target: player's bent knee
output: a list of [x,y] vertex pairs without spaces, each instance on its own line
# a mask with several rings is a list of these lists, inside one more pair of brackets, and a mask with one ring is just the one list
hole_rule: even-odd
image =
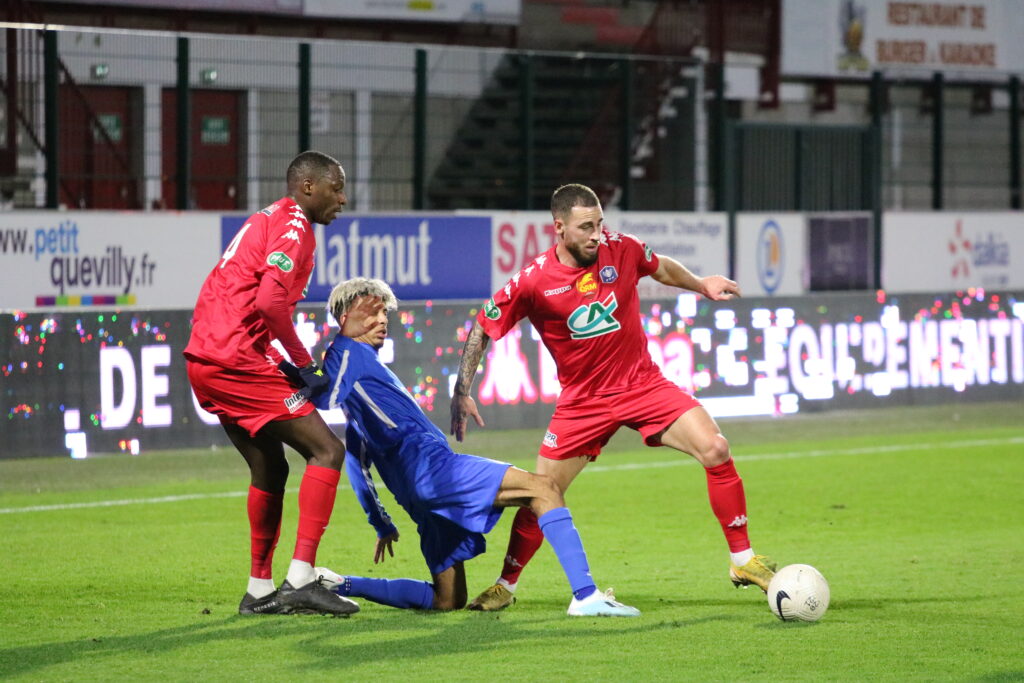
[[344,463],[345,453],[345,448],[343,443],[336,438],[325,441],[317,446],[313,456],[310,460],[313,464],[337,470],[341,469]]
[[536,514],[538,509],[542,510],[539,514],[551,509],[564,506],[564,498],[561,489],[555,479],[548,475],[534,474],[531,479],[532,488],[531,495],[533,502],[531,506]]
[[435,593],[433,609],[440,611],[447,611],[460,610],[464,608],[467,602],[466,596],[457,596],[453,595],[443,596]]
[[726,438],[718,433],[710,442],[701,454],[701,458],[702,464],[706,467],[714,467],[725,463],[730,457],[730,449],[729,444]]

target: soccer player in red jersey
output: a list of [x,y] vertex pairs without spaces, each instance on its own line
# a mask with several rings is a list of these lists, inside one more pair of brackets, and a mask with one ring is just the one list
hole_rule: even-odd
[[[358,611],[358,605],[321,587],[314,570],[317,548],[330,519],[345,453],[344,443],[327,426],[309,399],[329,383],[297,336],[291,319],[296,305],[304,296],[314,264],[314,223],[330,224],[346,204],[344,171],[336,159],[314,150],[300,153],[287,168],[287,195],[246,219],[201,287],[193,317],[191,337],[185,351],[189,379],[201,407],[217,415],[224,429],[249,466],[251,477],[248,499],[252,560],[248,589],[239,606],[240,614],[322,613],[344,615]],[[296,450],[307,462],[298,493],[299,517],[295,552],[285,580],[277,590],[270,569],[280,531],[283,496],[289,469],[284,452],[284,443]],[[285,359],[270,343],[277,338],[299,370],[296,387],[281,370]]]
[[[767,557],[755,555],[748,540],[745,495],[726,440],[716,423],[698,401],[665,378],[651,358],[641,324],[637,282],[648,274],[661,283],[699,293],[716,302],[740,296],[738,283],[719,275],[699,278],[675,260],[657,254],[633,236],[606,229],[600,201],[591,189],[575,183],[557,188],[551,200],[557,243],[518,273],[483,306],[468,337],[461,360],[451,406],[451,432],[461,442],[470,416],[481,426],[485,425],[470,394],[474,377],[489,340],[503,337],[522,317],[530,320],[555,360],[562,390],[538,455],[535,472],[553,477],[564,492],[587,463],[593,461],[613,434],[624,424],[639,431],[648,446],[664,445],[694,456],[705,468],[711,505],[725,535],[731,554],[730,576],[735,586],[754,584],[765,590],[776,566]],[[522,508],[515,517],[501,577],[470,604],[468,608],[492,612],[511,604],[520,573],[544,541],[534,514]]]

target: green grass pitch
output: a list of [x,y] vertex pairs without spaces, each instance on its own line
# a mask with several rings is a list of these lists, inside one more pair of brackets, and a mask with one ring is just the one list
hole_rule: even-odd
[[[362,601],[362,612],[349,619],[298,616],[242,618],[235,613],[248,574],[248,538],[244,496],[247,474],[241,458],[228,449],[98,457],[0,461],[0,561],[5,589],[0,606],[0,680],[729,680],[1024,680],[1024,495],[1024,405],[1018,402],[923,407],[722,422],[745,482],[754,547],[783,563],[809,563],[819,568],[831,583],[832,604],[818,624],[780,623],[758,589],[735,590],[727,579],[727,549],[707,503],[704,476],[697,465],[667,449],[644,449],[635,433],[624,430],[577,480],[567,495],[600,588],[615,587],[618,598],[643,610],[640,619],[567,618],[568,587],[550,548],[544,547],[524,574],[517,604],[500,613],[409,613]],[[385,566],[372,565],[373,532],[347,488],[342,488],[319,561],[342,573],[427,579],[414,529],[402,511],[385,495],[403,536]],[[530,467],[541,433],[474,430],[461,449]],[[512,515],[509,511],[491,535],[489,553],[467,564],[471,595],[490,584],[497,575]],[[294,542],[299,461],[296,457],[275,569],[280,582]]]

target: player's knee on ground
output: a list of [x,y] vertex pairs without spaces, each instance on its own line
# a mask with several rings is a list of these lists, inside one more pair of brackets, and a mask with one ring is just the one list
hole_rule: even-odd
[[435,585],[434,592],[434,601],[433,610],[446,611],[459,610],[464,608],[467,602],[467,597],[464,593],[460,594],[441,590]]

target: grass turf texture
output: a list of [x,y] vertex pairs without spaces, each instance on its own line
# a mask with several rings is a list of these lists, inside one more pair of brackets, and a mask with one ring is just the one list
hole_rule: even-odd
[[[164,453],[71,461],[67,458],[0,461],[0,557],[7,597],[0,604],[0,679],[57,680],[168,679],[289,679],[604,680],[945,679],[1020,680],[1024,675],[1020,646],[1024,541],[1020,485],[1024,478],[1024,407],[1019,403],[994,403],[722,422],[746,485],[754,546],[785,564],[800,562],[818,567],[832,584],[832,606],[819,624],[779,623],[757,589],[735,590],[728,581],[724,541],[708,506],[703,474],[693,462],[666,449],[645,449],[627,429],[576,480],[568,497],[600,587],[616,586],[619,598],[644,610],[640,619],[574,619],[563,614],[571,596],[550,547],[542,548],[520,582],[519,603],[500,613],[410,613],[362,601],[363,611],[351,618],[236,616],[248,569],[245,465],[233,451]],[[347,489],[343,487],[319,559],[337,571],[375,576],[427,578],[414,528],[397,505],[382,493],[403,534],[395,558],[372,565],[373,532]],[[475,430],[461,448],[529,467],[541,433]],[[471,596],[497,576],[512,514],[509,510],[490,537],[490,552],[466,565]],[[299,459],[291,456],[293,476],[275,568],[282,581],[294,540]],[[194,499],[22,512],[33,506],[153,499],[186,495]]]

